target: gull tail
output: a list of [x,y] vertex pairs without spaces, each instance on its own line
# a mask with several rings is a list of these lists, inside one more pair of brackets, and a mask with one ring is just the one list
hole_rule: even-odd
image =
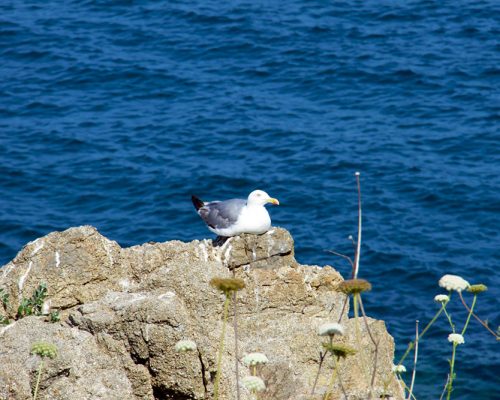
[[204,206],[204,202],[196,196],[192,195],[191,198],[194,206],[197,211],[202,207]]

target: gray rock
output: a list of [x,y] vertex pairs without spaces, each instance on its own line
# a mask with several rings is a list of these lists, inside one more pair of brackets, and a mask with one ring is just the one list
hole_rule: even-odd
[[[39,358],[30,354],[31,343],[42,340],[53,343],[59,348],[59,357],[47,362],[40,389],[40,399],[205,399],[213,396],[217,354],[221,332],[224,295],[209,285],[213,277],[236,277],[245,280],[246,287],[237,294],[237,311],[240,378],[251,373],[241,361],[244,354],[257,351],[267,354],[270,362],[257,371],[265,379],[268,389],[259,399],[291,399],[320,398],[325,393],[332,370],[331,359],[327,359],[319,377],[315,397],[309,396],[317,371],[321,339],[316,335],[319,324],[339,320],[345,296],[336,290],[343,277],[332,268],[300,265],[294,259],[293,239],[285,229],[275,228],[263,235],[244,235],[232,238],[216,248],[210,241],[150,243],[125,249],[99,234],[94,228],[87,226],[52,233],[26,245],[14,260],[0,270],[0,287],[9,292],[11,302],[3,312],[13,318],[22,297],[29,297],[41,282],[47,283],[51,307],[61,309],[62,323],[47,323],[44,317],[27,317],[0,329],[0,398],[29,399],[34,386]],[[341,319],[348,333],[340,341],[360,349],[359,353],[341,362],[340,373],[344,389],[351,399],[367,398],[375,353],[364,324],[360,320],[361,346],[356,345],[354,323],[344,313]],[[402,399],[398,384],[391,372],[394,344],[382,321],[369,320],[372,332],[379,341],[376,378],[373,393],[374,399],[383,393]],[[234,307],[231,303],[222,361],[220,399],[236,398]],[[173,348],[179,339],[193,339],[199,348],[195,352],[177,353]],[[341,398],[342,392],[337,382],[332,398]],[[241,388],[241,400],[252,398],[248,390]]]

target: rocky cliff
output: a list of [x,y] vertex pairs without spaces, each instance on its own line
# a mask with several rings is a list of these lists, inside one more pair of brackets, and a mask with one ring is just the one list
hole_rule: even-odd
[[[14,260],[0,269],[0,286],[10,297],[2,313],[15,320],[18,307],[23,298],[29,298],[38,285],[45,282],[49,291],[44,309],[60,310],[61,320],[53,324],[44,316],[26,316],[0,328],[0,399],[32,399],[39,357],[30,353],[31,344],[40,340],[57,345],[58,357],[46,360],[38,399],[207,399],[213,396],[217,354],[222,326],[223,295],[208,284],[213,277],[236,277],[244,280],[246,287],[238,293],[237,311],[240,378],[249,375],[248,368],[240,360],[248,352],[263,352],[270,362],[258,370],[268,389],[259,395],[259,399],[319,399],[325,393],[332,371],[331,358],[325,359],[314,396],[310,396],[318,368],[321,339],[317,334],[318,325],[341,319],[347,333],[339,341],[357,348],[358,353],[341,361],[332,398],[362,399],[367,397],[369,382],[365,372],[372,367],[375,351],[361,322],[362,344],[356,344],[352,319],[348,319],[346,312],[339,318],[345,296],[336,289],[343,279],[333,268],[299,265],[294,258],[293,240],[287,230],[275,228],[263,235],[244,235],[233,238],[217,248],[211,241],[151,243],[125,248],[99,234],[94,227],[84,226],[50,234],[26,245]],[[368,323],[379,344],[374,396],[400,398],[399,387],[391,372],[394,344],[383,323],[369,318]],[[220,399],[236,399],[234,308],[231,306],[222,363]],[[179,339],[194,339],[198,348],[196,352],[178,353],[173,349]],[[253,398],[245,388],[240,388],[241,400]]]

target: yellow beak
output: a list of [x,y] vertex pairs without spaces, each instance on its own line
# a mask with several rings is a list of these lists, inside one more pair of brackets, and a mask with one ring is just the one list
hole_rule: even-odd
[[266,201],[269,203],[271,203],[275,205],[279,205],[280,204],[279,201],[275,198],[270,198]]

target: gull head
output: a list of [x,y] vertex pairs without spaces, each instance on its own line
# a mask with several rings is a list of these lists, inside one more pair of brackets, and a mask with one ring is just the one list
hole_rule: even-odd
[[267,193],[261,190],[254,190],[249,194],[247,202],[248,205],[252,205],[263,206],[268,203],[279,205],[279,201],[275,198],[271,198]]

